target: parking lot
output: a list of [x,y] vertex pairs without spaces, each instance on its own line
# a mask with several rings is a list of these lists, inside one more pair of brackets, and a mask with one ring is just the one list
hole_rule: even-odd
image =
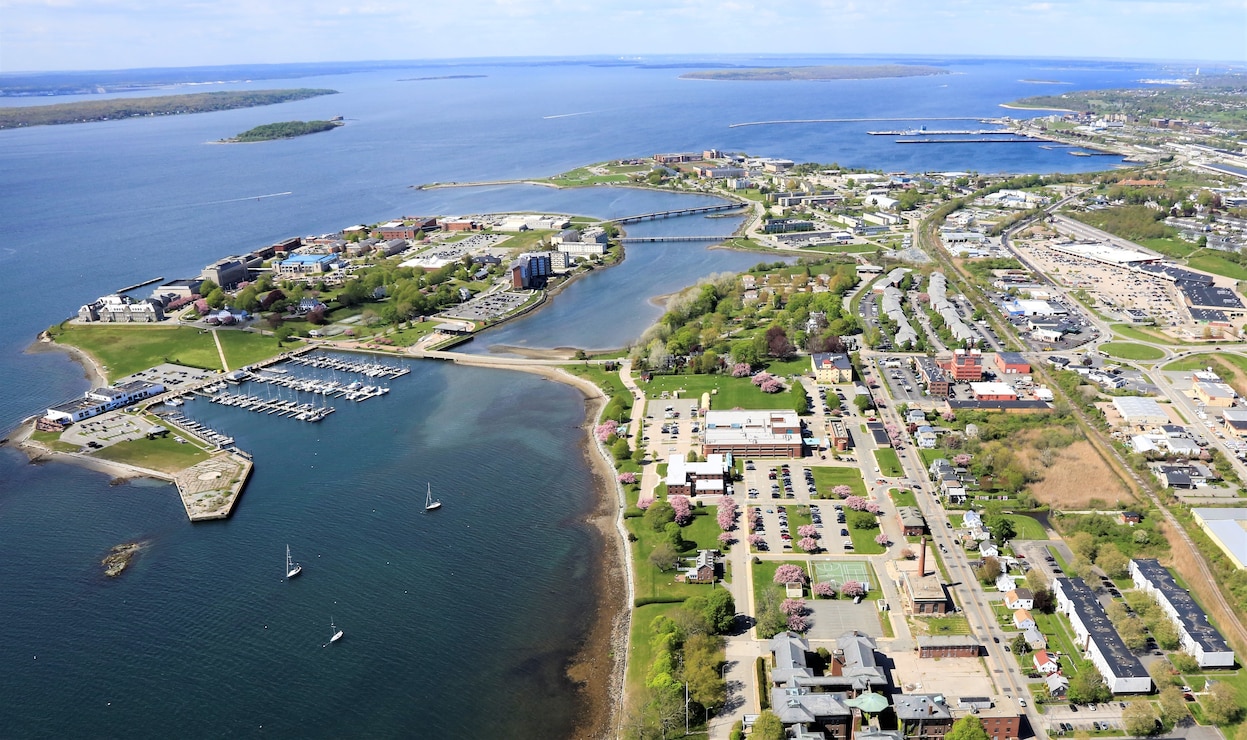
[[519,308],[530,296],[526,294],[507,291],[478,296],[464,303],[450,308],[443,312],[443,316],[478,321],[482,321],[499,318]]
[[793,544],[801,539],[797,526],[806,520],[804,513],[797,512],[800,507],[809,507],[809,520],[820,534],[819,545],[827,552],[834,554],[852,552],[852,545],[847,535],[841,533],[845,528],[842,504],[837,501],[813,499],[816,491],[811,477],[807,477],[808,466],[796,461],[749,460],[745,462],[744,482],[737,485],[745,487],[747,504],[761,511],[759,523],[751,526],[751,532],[764,536],[764,544],[759,547],[771,552],[792,552]]

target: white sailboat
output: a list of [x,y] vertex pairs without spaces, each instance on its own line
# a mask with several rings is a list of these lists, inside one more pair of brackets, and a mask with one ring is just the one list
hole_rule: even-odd
[[426,500],[425,511],[431,511],[440,508],[443,504],[438,500],[433,500],[431,492],[431,482],[428,486],[428,490],[426,496]]
[[339,640],[343,637],[343,631],[337,628],[331,616],[331,636],[329,642],[330,644]]
[[293,562],[291,556],[290,548],[287,544],[286,563],[286,578],[290,579],[300,574],[301,572],[301,565]]

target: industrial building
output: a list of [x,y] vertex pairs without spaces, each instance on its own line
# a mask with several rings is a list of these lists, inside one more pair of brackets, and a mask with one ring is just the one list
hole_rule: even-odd
[[1193,508],[1191,512],[1196,522],[1239,569],[1247,568],[1247,508]]
[[1201,668],[1216,667],[1234,667],[1235,656],[1223,637],[1208,621],[1206,614],[1196,603],[1187,590],[1179,586],[1169,571],[1155,559],[1132,559],[1129,564],[1129,573],[1137,588],[1153,595],[1165,613],[1177,629],[1183,650],[1194,657]]
[[1023,358],[1021,354],[1016,352],[998,352],[995,356],[994,361],[998,374],[1006,375],[1011,374],[1027,374],[1031,373],[1031,366],[1029,362]]
[[743,410],[715,411],[706,412],[702,434],[703,454],[728,453],[743,457],[801,457],[804,451],[799,418],[793,410]]
[[1159,403],[1154,398],[1134,396],[1120,396],[1112,398],[1112,405],[1127,426],[1138,428],[1146,428],[1168,424],[1171,420]]

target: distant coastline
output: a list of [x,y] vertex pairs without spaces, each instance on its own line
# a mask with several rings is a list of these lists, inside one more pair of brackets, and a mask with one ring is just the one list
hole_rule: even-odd
[[250,143],[286,139],[318,133],[332,130],[343,125],[340,119],[331,120],[299,121],[291,121],[261,125],[248,130],[228,139],[223,139],[218,143]]
[[407,81],[426,81],[441,80],[464,79],[469,79],[484,78],[488,75],[478,74],[461,74],[457,75],[428,76],[407,78],[400,78],[396,81],[402,82]]
[[99,122],[131,118],[178,115],[245,108],[277,104],[338,93],[331,89],[296,88],[252,91],[224,91],[138,98],[122,98],[36,106],[0,108],[0,130],[33,126]]
[[856,80],[942,75],[949,74],[948,70],[936,67],[913,65],[829,65],[823,66],[781,67],[769,68],[731,68],[690,72],[680,75],[681,79],[745,81],[801,81]]

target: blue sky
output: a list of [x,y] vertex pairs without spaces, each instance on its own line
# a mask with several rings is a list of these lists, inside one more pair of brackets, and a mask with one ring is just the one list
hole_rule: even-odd
[[265,0],[0,0],[0,71],[91,69],[257,63],[518,56],[794,53],[857,54],[964,54],[968,55],[1247,61],[1247,0],[753,0]]

